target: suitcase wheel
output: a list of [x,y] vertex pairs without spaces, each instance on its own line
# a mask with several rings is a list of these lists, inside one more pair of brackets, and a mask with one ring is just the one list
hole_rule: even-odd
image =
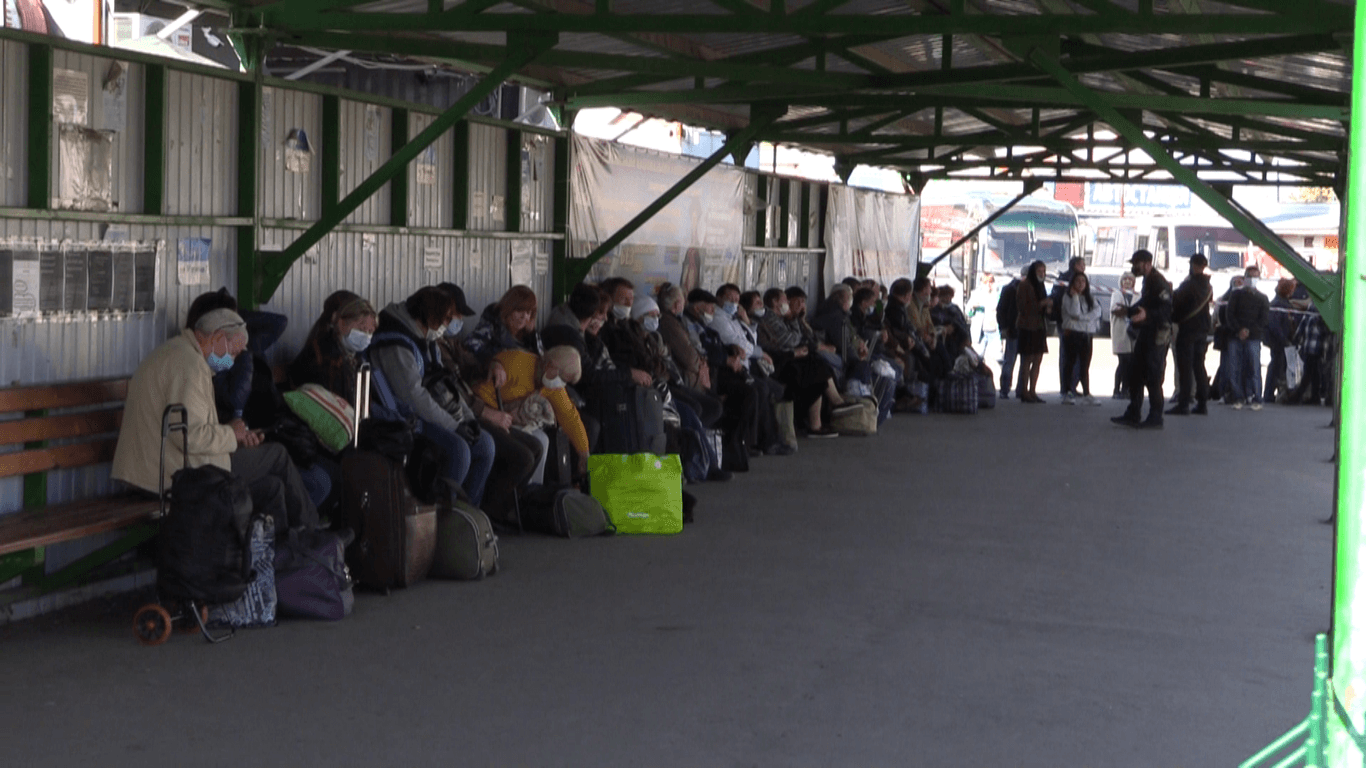
[[134,633],[140,643],[147,646],[155,646],[166,642],[172,631],[172,618],[169,612],[161,606],[156,604],[149,604],[142,607],[136,612],[134,620]]

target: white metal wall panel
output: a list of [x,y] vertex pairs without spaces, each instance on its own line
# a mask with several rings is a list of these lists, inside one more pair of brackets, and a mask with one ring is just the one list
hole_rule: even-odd
[[[112,173],[113,209],[122,212],[140,212],[142,197],[143,140],[142,127],[143,100],[142,67],[113,59],[87,55],[53,48],[53,68],[86,73],[88,80],[86,128],[114,130]],[[111,73],[111,66],[125,67],[128,87],[122,100],[123,120],[117,121],[118,101],[104,98],[104,83]],[[52,183],[51,193],[55,199],[58,194],[60,159],[58,133],[54,124],[52,153],[49,160]]]
[[[408,194],[408,222],[410,226],[430,228],[449,228],[452,222],[451,205],[453,182],[453,131],[447,130],[410,165],[407,172]],[[433,123],[437,116],[422,113],[409,112],[409,136],[415,136]]]
[[0,39],[0,105],[4,105],[0,112],[0,205],[8,207],[23,207],[26,203],[27,167],[26,154],[27,144],[28,50],[25,44]]
[[507,131],[501,127],[478,124],[470,124],[469,185],[470,195],[469,230],[502,231],[506,229],[505,213],[506,209],[506,159]]
[[237,213],[237,88],[235,82],[182,72],[167,71],[166,143],[164,208],[166,213],[174,215],[233,215]]
[[[340,99],[340,169],[339,192],[341,198],[345,197],[391,157],[392,125],[392,112],[391,108]],[[385,185],[363,203],[345,219],[345,223],[389,224],[391,194],[389,185]],[[323,140],[320,134],[316,141]]]
[[[508,241],[447,236],[379,233],[336,232],[325,237],[314,251],[294,264],[270,302],[261,308],[289,316],[290,324],[281,340],[267,354],[273,364],[287,363],[297,355],[327,296],[337,290],[350,290],[368,299],[379,311],[392,302],[400,302],[421,287],[447,281],[461,285],[471,306],[478,310],[498,299],[509,286]],[[297,235],[297,230],[267,231],[267,240],[287,242]]]
[[[261,184],[260,203],[262,213],[266,218],[316,220],[320,214],[321,188],[320,159],[316,142],[321,140],[321,95],[277,88],[265,88],[262,100],[260,171],[258,175]],[[292,129],[303,129],[312,150],[306,173],[287,170],[286,139]],[[343,189],[354,188],[354,184],[343,183]]]
[[522,137],[523,156],[522,161],[521,232],[552,232],[553,226],[555,140],[548,136],[527,132]]

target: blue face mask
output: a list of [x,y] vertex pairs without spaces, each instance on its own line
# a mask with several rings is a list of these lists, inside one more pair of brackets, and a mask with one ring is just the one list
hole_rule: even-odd
[[445,329],[445,336],[450,337],[457,337],[463,328],[463,316],[450,320]]
[[212,352],[207,357],[206,361],[211,369],[215,373],[221,373],[230,370],[234,364],[234,358],[230,355],[224,355],[220,356]]
[[738,304],[734,302],[725,302],[720,309],[727,315],[734,317],[738,309]]

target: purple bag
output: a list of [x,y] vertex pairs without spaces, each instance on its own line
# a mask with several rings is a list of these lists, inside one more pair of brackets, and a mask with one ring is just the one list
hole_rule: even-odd
[[352,581],[344,559],[344,550],[353,538],[352,532],[308,531],[295,529],[277,546],[275,556],[275,586],[277,598],[277,613],[282,616],[336,621],[350,615],[354,601]]

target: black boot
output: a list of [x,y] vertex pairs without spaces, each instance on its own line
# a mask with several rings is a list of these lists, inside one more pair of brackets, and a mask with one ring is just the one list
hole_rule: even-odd
[[1139,418],[1139,414],[1131,409],[1127,409],[1123,415],[1111,418],[1112,423],[1119,425],[1138,428],[1141,423]]
[[1178,403],[1178,404],[1164,412],[1168,415],[1172,415],[1183,416],[1190,415],[1191,410],[1188,404],[1184,403]]
[[1208,415],[1207,405],[1205,401],[1199,401],[1195,408],[1190,411],[1191,414],[1198,415]]
[[1137,426],[1143,429],[1151,429],[1160,430],[1164,428],[1164,423],[1160,411],[1155,417],[1151,415]]

